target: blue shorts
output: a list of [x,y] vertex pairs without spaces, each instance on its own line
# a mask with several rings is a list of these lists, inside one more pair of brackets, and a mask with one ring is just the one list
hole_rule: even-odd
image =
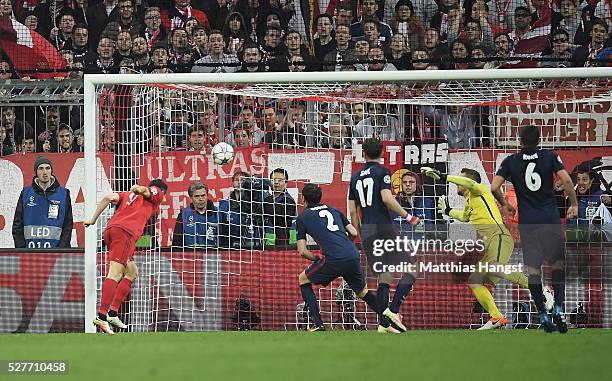
[[340,276],[347,282],[351,289],[357,293],[361,292],[366,286],[365,280],[361,269],[361,265],[359,259],[343,261],[329,261],[324,257],[310,265],[304,272],[312,284],[327,285]]

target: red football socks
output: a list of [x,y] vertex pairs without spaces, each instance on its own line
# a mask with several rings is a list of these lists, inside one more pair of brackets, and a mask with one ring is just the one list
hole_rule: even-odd
[[109,306],[114,297],[117,286],[117,281],[109,278],[105,278],[103,284],[102,288],[102,292],[99,310],[99,315],[107,315],[109,308]]
[[126,298],[130,292],[132,284],[132,281],[125,277],[123,277],[117,286],[112,303],[110,305],[110,309],[113,311],[117,311]]

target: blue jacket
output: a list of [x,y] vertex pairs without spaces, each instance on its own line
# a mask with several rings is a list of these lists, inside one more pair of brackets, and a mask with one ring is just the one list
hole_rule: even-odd
[[21,193],[15,212],[12,231],[16,248],[43,248],[70,247],[73,225],[73,220],[70,193],[66,188],[60,186],[54,177],[51,185],[44,191],[38,184],[33,177],[32,186],[24,188]]
[[172,242],[173,246],[217,246],[219,235],[219,213],[209,200],[206,212],[201,214],[196,211],[191,204],[180,212],[177,218],[173,234],[173,238]]

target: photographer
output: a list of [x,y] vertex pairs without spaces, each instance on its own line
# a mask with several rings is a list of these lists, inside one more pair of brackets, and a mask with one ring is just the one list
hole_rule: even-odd
[[266,197],[263,204],[265,228],[265,237],[267,245],[288,245],[296,243],[295,220],[297,216],[297,206],[295,201],[287,191],[288,174],[286,170],[282,168],[276,168],[271,172],[270,177],[272,182],[273,194]]
[[249,178],[249,174],[245,172],[239,171],[232,176],[232,181],[233,189],[228,199],[223,199],[219,201],[219,211],[221,223],[220,226],[220,239],[222,247],[235,248],[239,248],[248,246],[247,240],[257,234],[255,229],[253,228],[252,219],[250,214],[251,208],[242,196],[243,190],[243,182]]

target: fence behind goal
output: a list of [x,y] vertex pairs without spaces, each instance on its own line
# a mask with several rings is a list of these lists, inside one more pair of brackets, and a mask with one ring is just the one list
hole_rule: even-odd
[[[170,187],[158,216],[149,222],[134,258],[139,267],[139,276],[121,312],[133,331],[252,329],[298,330],[307,327],[309,317],[300,299],[297,276],[309,263],[298,256],[294,246],[294,220],[303,207],[297,193],[307,181],[322,185],[323,201],[346,213],[348,181],[352,172],[362,165],[361,142],[372,135],[385,141],[384,164],[391,169],[394,194],[415,207],[425,223],[409,234],[438,240],[476,238],[470,226],[444,218],[435,210],[435,198],[447,194],[454,209],[464,206],[454,187],[436,184],[418,174],[423,164],[456,175],[464,166],[478,170],[487,184],[501,160],[518,149],[517,131],[522,124],[540,125],[543,147],[556,149],[570,172],[589,165],[603,193],[610,192],[612,156],[610,69],[603,68],[551,70],[513,70],[466,72],[382,73],[285,73],[283,78],[267,75],[85,76],[86,164],[88,173],[86,203],[90,212],[105,193],[127,191],[134,184],[161,177]],[[578,226],[569,225],[568,261],[575,272],[568,282],[566,309],[577,326],[609,326],[611,294],[609,253],[604,230],[590,223],[591,217],[585,215]],[[422,273],[402,310],[409,328],[467,328],[480,326],[486,318],[468,290],[465,273]],[[316,290],[324,321],[336,329],[364,329],[373,327],[377,317],[339,280]],[[85,282],[86,330],[90,330],[106,268],[106,248],[100,237],[112,210],[104,212],[96,230],[86,231]],[[512,319],[512,327],[536,327],[535,310],[527,292],[502,280],[493,291],[501,311]],[[206,213],[206,221],[183,220],[183,237],[174,234],[177,216],[189,203],[187,189],[194,180],[205,183],[216,211]],[[233,162],[222,166],[213,163],[210,148],[222,140],[237,147]],[[268,190],[284,191],[283,181],[268,182],[275,168],[283,168],[288,173],[287,196],[271,202]],[[419,260],[437,264],[445,262],[450,254],[431,250]],[[459,260],[472,265],[478,258],[468,252]],[[368,272],[369,287],[376,289],[376,279]],[[511,263],[522,263],[518,248]]]

